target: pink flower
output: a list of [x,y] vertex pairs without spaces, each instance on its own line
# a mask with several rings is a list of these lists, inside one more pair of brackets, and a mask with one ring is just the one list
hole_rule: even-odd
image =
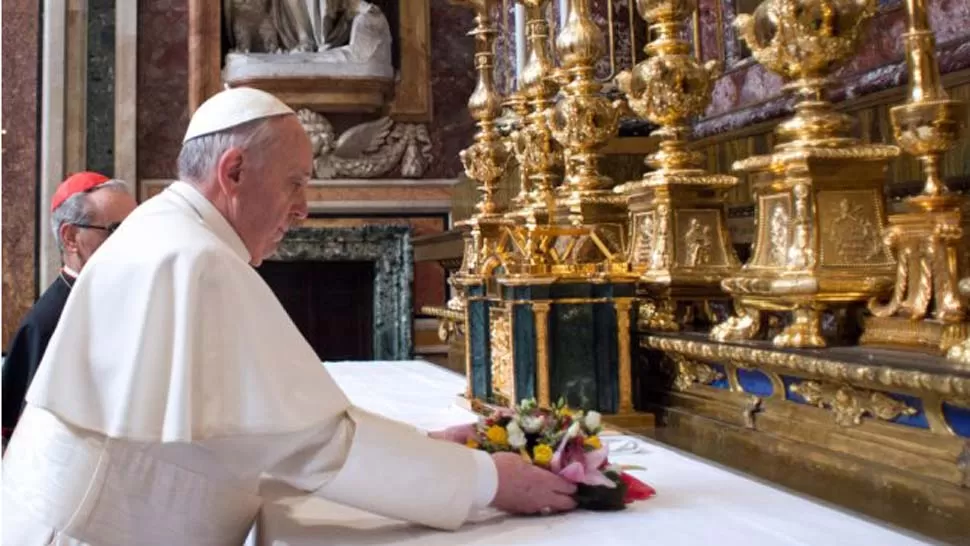
[[550,462],[550,469],[568,481],[575,483],[580,483],[592,486],[602,486],[615,489],[616,483],[599,470],[605,466],[608,454],[607,446],[590,452],[584,450],[581,437],[573,438],[567,433]]

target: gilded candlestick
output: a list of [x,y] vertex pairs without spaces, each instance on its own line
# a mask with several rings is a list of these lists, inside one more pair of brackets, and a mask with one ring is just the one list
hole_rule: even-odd
[[[726,192],[737,184],[736,177],[706,173],[703,169],[703,155],[688,148],[692,119],[703,113],[709,103],[713,81],[719,72],[718,64],[713,61],[703,65],[690,54],[690,45],[682,38],[687,20],[697,8],[697,0],[638,0],[637,9],[657,37],[644,48],[649,58],[617,76],[617,82],[633,112],[661,126],[653,134],[661,139],[659,151],[647,158],[646,163],[653,169],[640,180],[621,185],[614,190],[627,197],[630,211],[631,243],[628,257],[632,271],[640,275],[641,285],[654,302],[640,308],[646,311],[645,326],[655,329],[677,329],[691,314],[688,310],[701,300],[725,295],[720,286],[721,279],[734,273],[740,265],[730,241],[723,204]],[[678,306],[678,300],[690,305]]]
[[835,111],[825,94],[829,74],[854,53],[864,27],[876,10],[876,0],[765,0],[751,16],[739,15],[735,22],[757,61],[787,79],[786,88],[796,94],[795,116],[776,127],[777,144],[773,153],[736,162],[733,169],[752,173],[752,190],[757,200],[757,228],[752,259],[736,275],[723,281],[722,287],[733,295],[739,313],[712,331],[714,340],[752,339],[762,331],[761,310],[791,311],[792,321],[773,341],[777,346],[816,347],[827,345],[820,328],[823,310],[860,304],[892,291],[894,259],[881,234],[885,219],[883,186],[888,162],[900,152],[895,146],[864,144],[849,136],[853,119]]
[[869,306],[873,316],[866,321],[862,343],[919,346],[941,354],[970,334],[970,325],[966,321],[968,310],[967,302],[958,294],[957,281],[970,272],[970,199],[949,193],[940,176],[940,157],[959,140],[965,105],[960,101],[950,99],[941,84],[933,33],[930,29],[924,0],[906,0],[909,29],[903,36],[910,76],[907,102],[890,110],[896,140],[904,151],[919,158],[924,168],[925,183],[922,194],[904,200],[905,211],[891,216],[884,237],[896,252],[897,266],[895,287],[888,303],[873,301]]
[[559,195],[561,202],[568,208],[572,224],[577,226],[590,222],[585,216],[587,206],[598,204],[617,204],[617,199],[611,193],[613,181],[599,173],[598,165],[599,155],[598,150],[616,135],[619,118],[619,105],[611,103],[601,92],[602,86],[594,77],[595,63],[605,52],[605,40],[602,30],[590,19],[589,0],[571,0],[567,21],[556,39],[556,46],[562,69],[569,80],[563,89],[564,97],[547,114],[548,123],[556,140],[566,149],[565,155],[571,163]]
[[498,4],[498,0],[450,0],[452,4],[473,9],[475,13],[475,27],[468,33],[475,39],[476,51],[474,60],[478,78],[476,87],[468,101],[469,111],[478,128],[474,138],[475,142],[459,154],[467,176],[477,182],[482,195],[476,206],[476,213],[467,221],[457,223],[458,227],[466,230],[463,263],[459,272],[460,284],[471,282],[480,282],[487,269],[493,267],[496,261],[502,262],[502,241],[503,227],[509,223],[499,210],[494,198],[497,183],[504,172],[509,152],[496,127],[496,119],[501,112],[502,98],[496,89],[494,77],[494,46],[496,33],[492,13]]
[[554,137],[547,120],[559,87],[553,76],[555,68],[549,49],[550,28],[545,16],[545,8],[550,0],[516,0],[526,7],[526,35],[529,45],[529,53],[519,81],[520,87],[527,97],[531,111],[525,131],[526,145],[526,160],[531,166],[529,177],[532,190],[530,216],[532,223],[548,223],[554,207],[554,187],[561,178],[559,172],[563,164],[561,147]]

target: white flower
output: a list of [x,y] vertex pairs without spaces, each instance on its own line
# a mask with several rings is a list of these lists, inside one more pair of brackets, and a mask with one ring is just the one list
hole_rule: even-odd
[[524,416],[522,419],[522,427],[526,432],[531,433],[536,433],[540,431],[543,425],[543,418],[540,416]]
[[515,419],[509,422],[506,428],[508,435],[508,441],[510,446],[516,449],[526,446],[527,440],[524,432]]
[[595,411],[589,411],[585,417],[585,425],[587,429],[592,431],[597,429],[601,423],[601,414]]

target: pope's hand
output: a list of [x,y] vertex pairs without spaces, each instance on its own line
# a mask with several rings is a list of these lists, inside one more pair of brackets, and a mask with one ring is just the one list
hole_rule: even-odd
[[497,453],[492,455],[498,472],[498,489],[491,505],[496,509],[515,514],[546,514],[571,510],[577,506],[572,496],[576,491],[576,485],[545,469],[525,462],[520,455],[512,453]]
[[475,424],[468,424],[450,427],[446,429],[438,431],[433,431],[428,434],[430,438],[458,443],[463,445],[476,438],[476,428]]

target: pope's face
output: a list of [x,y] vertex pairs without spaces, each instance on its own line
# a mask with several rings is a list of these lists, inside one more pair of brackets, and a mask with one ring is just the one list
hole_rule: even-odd
[[309,180],[312,166],[312,150],[310,141],[296,116],[287,116],[271,121],[275,136],[261,149],[255,149],[244,152],[234,204],[233,224],[251,255],[251,263],[258,266],[265,258],[273,254],[289,228],[306,218],[308,210],[305,191]]

